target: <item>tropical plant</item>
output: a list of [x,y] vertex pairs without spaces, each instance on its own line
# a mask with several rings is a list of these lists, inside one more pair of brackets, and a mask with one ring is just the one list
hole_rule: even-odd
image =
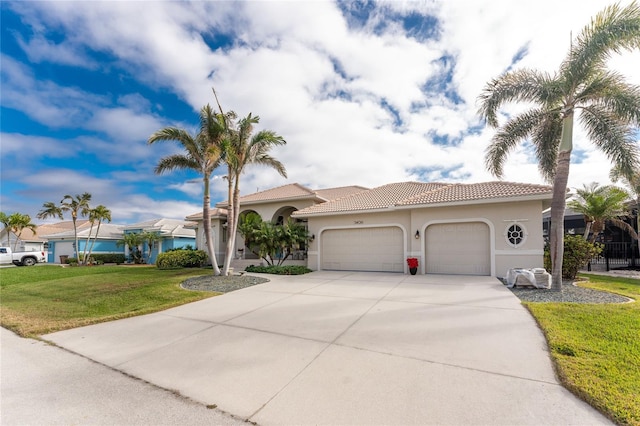
[[77,220],[79,216],[83,217],[89,214],[90,210],[89,203],[92,197],[90,193],[85,192],[81,195],[77,195],[73,196],[69,195],[65,195],[59,204],[59,205],[52,202],[45,202],[43,205],[43,209],[36,215],[40,219],[44,219],[50,217],[56,217],[62,220],[64,212],[70,212],[72,219],[74,231],[74,237],[75,245],[74,249],[75,253],[75,258],[79,259],[79,244],[77,232]]
[[294,251],[299,249],[309,242],[309,238],[308,231],[302,224],[289,220],[283,224],[275,224],[271,222],[262,221],[260,217],[254,213],[249,213],[244,215],[240,224],[238,230],[245,240],[245,245],[253,253],[265,260],[268,265],[282,265],[284,262]]
[[[99,205],[89,211],[89,219],[91,226],[85,245],[83,256],[83,264],[86,265],[91,256],[97,237],[98,237],[101,224],[104,221],[111,222],[111,211],[103,205]],[[91,244],[87,253],[87,247],[89,246],[89,242],[91,235],[95,222],[97,222],[97,227],[95,237],[91,242]]]
[[201,250],[174,250],[161,253],[159,254],[156,260],[156,264],[157,268],[162,269],[185,268],[200,267],[207,261],[207,253]]
[[[624,173],[619,168],[615,167],[610,171],[610,177],[613,182],[622,181],[633,196],[633,202],[635,210],[636,226],[636,230],[640,231],[640,170],[635,170],[631,173]],[[640,251],[640,239],[637,239],[637,244]]]
[[16,236],[16,240],[14,241],[13,250],[15,251],[21,235],[24,229],[29,229],[35,233],[37,232],[37,225],[31,222],[31,217],[27,214],[22,214],[17,212],[7,216],[4,212],[0,212],[0,221],[4,226],[7,233],[7,246],[10,246],[10,233],[12,233]]
[[210,179],[213,172],[221,163],[222,146],[227,135],[226,126],[226,117],[214,113],[208,104],[201,109],[199,117],[200,121],[199,131],[195,136],[185,130],[175,127],[166,127],[152,134],[148,140],[149,144],[165,141],[176,141],[185,149],[185,154],[176,154],[161,158],[155,169],[156,174],[177,170],[192,170],[201,174],[203,181],[203,225],[207,250],[215,275],[220,275],[220,270],[217,263],[212,237],[210,207]]
[[[538,161],[539,170],[546,179],[553,182],[550,239],[552,264],[553,290],[561,290],[563,249],[565,200],[573,140],[574,115],[579,112],[579,122],[585,129],[588,137],[623,173],[630,173],[638,164],[637,127],[640,121],[640,87],[626,83],[622,75],[608,70],[605,63],[611,54],[640,48],[640,7],[634,2],[622,9],[618,4],[605,8],[581,32],[572,44],[558,71],[553,75],[529,69],[509,71],[488,83],[479,98],[480,104],[479,113],[491,127],[498,128],[486,152],[486,166],[496,177],[502,177],[504,163],[508,154],[523,140],[532,142]],[[534,107],[522,113],[511,116],[500,126],[498,119],[498,110],[504,104],[511,102],[534,103]]]
[[141,232],[129,232],[124,234],[122,239],[118,240],[116,244],[119,246],[124,246],[129,248],[129,261],[138,264],[143,262],[143,257],[142,252],[140,248],[145,241]]
[[158,242],[162,241],[162,237],[156,232],[144,231],[141,236],[141,237],[146,244],[148,250],[147,251],[146,263],[149,263],[151,257],[154,244]]
[[227,123],[229,138],[224,157],[228,170],[228,186],[227,243],[223,268],[223,276],[228,272],[235,247],[235,237],[238,230],[238,223],[240,212],[240,177],[249,164],[259,164],[273,168],[283,177],[287,177],[284,165],[268,153],[273,147],[287,144],[283,137],[270,130],[263,130],[253,135],[254,125],[259,123],[260,117],[250,114],[236,123]]
[[3,226],[6,232],[7,238],[7,247],[11,246],[10,245],[10,239],[9,226],[10,224],[9,219],[9,215],[3,212],[0,212],[0,222]]
[[[577,212],[583,214],[586,226],[584,235],[584,239],[592,242],[596,241],[598,235],[604,231],[607,222],[622,229],[631,235],[635,239],[639,238],[634,228],[621,218],[629,216],[626,202],[629,198],[629,194],[620,188],[611,185],[601,186],[594,182],[588,185],[584,185],[583,189],[577,189],[575,198],[567,202],[568,207]],[[592,234],[589,240],[590,232]]]
[[[603,248],[602,244],[590,242],[578,235],[566,235],[563,241],[564,247],[563,269],[562,274],[563,278],[569,280],[574,280],[579,270],[585,266],[589,261],[600,254]],[[545,268],[550,272],[551,270],[551,260],[549,248],[545,246],[544,257]]]

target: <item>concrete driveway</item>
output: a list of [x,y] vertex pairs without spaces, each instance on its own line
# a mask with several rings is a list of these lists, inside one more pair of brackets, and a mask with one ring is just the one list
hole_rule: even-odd
[[268,276],[271,282],[154,314],[50,334],[43,338],[74,352],[164,388],[174,390],[204,404],[216,404],[222,410],[260,424],[611,424],[608,420],[560,386],[556,380],[543,335],[517,298],[495,278],[456,276],[415,276],[375,273],[317,272],[302,276],[288,277]]

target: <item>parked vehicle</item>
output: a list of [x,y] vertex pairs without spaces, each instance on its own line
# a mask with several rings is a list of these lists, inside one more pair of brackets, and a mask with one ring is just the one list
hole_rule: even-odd
[[13,252],[10,247],[0,247],[0,264],[7,264],[12,263],[17,266],[32,266],[38,263],[46,263],[47,261],[46,255],[44,251],[18,252]]

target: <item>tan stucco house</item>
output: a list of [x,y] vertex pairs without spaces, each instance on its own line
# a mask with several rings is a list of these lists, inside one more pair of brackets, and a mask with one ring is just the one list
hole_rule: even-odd
[[[543,266],[543,248],[542,213],[550,204],[552,190],[551,186],[506,182],[490,182],[473,184],[404,182],[390,184],[371,189],[356,186],[318,190],[312,190],[298,184],[291,184],[241,197],[241,213],[255,210],[264,220],[281,221],[290,218],[306,223],[313,238],[303,258],[311,270],[379,271],[407,273],[406,259],[413,256],[419,260],[419,273],[504,276],[508,268],[519,267],[530,268]],[[221,232],[226,221],[226,203],[218,203],[212,222],[217,253],[223,254],[225,242]],[[238,257],[248,256],[243,250],[244,242],[237,238]],[[198,247],[204,247],[201,226],[198,226]],[[202,213],[186,218],[192,221],[202,221]]]

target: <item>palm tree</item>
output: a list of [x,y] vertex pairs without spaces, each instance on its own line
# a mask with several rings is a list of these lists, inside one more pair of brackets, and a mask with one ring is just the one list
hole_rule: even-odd
[[14,242],[13,250],[15,251],[17,247],[21,234],[24,229],[29,229],[36,233],[37,225],[31,222],[31,218],[28,214],[14,213],[7,217],[7,223],[5,226],[7,230],[7,235],[8,243],[9,245],[9,232],[11,232],[16,236],[16,240]]
[[[622,181],[633,195],[633,199],[635,206],[636,229],[640,232],[640,171],[635,170],[631,173],[624,174],[619,168],[614,167],[610,173],[610,177],[613,182]],[[637,239],[637,244],[640,251],[640,239]]]
[[[88,259],[90,259],[97,237],[98,237],[101,224],[104,221],[111,222],[111,211],[103,205],[99,205],[93,209],[89,213],[89,220],[91,223],[91,227],[87,241],[85,245],[85,254],[83,261],[86,265]],[[86,249],[89,243],[89,239],[91,235],[91,232],[96,221],[98,222],[97,226],[96,235],[92,242],[86,255]]]
[[[635,239],[639,238],[632,226],[622,220],[621,217],[625,217],[629,215],[626,202],[629,198],[629,194],[625,191],[617,187],[611,185],[601,186],[594,182],[589,185],[584,185],[585,188],[576,190],[576,198],[568,202],[567,206],[573,210],[584,215],[586,226],[584,238],[594,242],[600,233],[604,231],[607,221],[629,233]],[[589,238],[590,232],[593,235]]]
[[69,195],[65,195],[59,204],[59,205],[52,202],[45,202],[43,205],[43,209],[36,215],[40,219],[44,219],[50,217],[56,217],[62,220],[64,212],[71,212],[74,231],[75,249],[75,256],[80,263],[79,254],[79,243],[77,233],[77,220],[79,216],[83,217],[90,213],[90,209],[89,202],[93,196],[89,193],[86,192],[81,195],[77,195],[73,196]]
[[264,130],[253,135],[253,126],[259,122],[259,116],[254,116],[250,113],[247,117],[240,120],[234,128],[227,127],[230,137],[225,152],[225,159],[228,169],[228,193],[229,191],[227,222],[227,230],[228,234],[225,258],[222,274],[227,275],[231,260],[233,256],[240,209],[239,199],[240,195],[240,177],[248,164],[256,164],[265,165],[273,168],[282,176],[286,178],[287,174],[284,165],[269,154],[270,148],[287,144],[283,137],[270,130]]
[[123,246],[130,250],[129,256],[133,259],[134,263],[142,263],[142,256],[141,252],[140,247],[144,242],[141,232],[132,232],[130,233],[125,233],[122,239],[118,240],[116,244],[119,246]]
[[7,234],[7,247],[11,246],[10,245],[10,238],[9,227],[10,223],[9,219],[9,215],[3,212],[0,212],[0,223],[2,223]]
[[221,164],[221,147],[226,134],[225,118],[213,113],[211,108],[208,104],[200,110],[200,126],[197,135],[192,135],[185,130],[174,127],[167,127],[159,130],[150,136],[148,143],[151,144],[162,141],[176,141],[185,149],[185,153],[172,155],[160,159],[155,169],[155,174],[161,174],[168,171],[190,169],[202,174],[204,191],[203,200],[203,223],[207,249],[215,275],[219,275],[220,271],[217,262],[212,238],[210,208],[210,179],[212,172]]
[[153,247],[155,242],[158,242],[162,240],[162,238],[159,234],[155,232],[146,231],[141,234],[142,240],[146,242],[147,248],[148,249],[147,258],[145,259],[145,263],[149,263],[152,253]]
[[[640,7],[634,2],[625,8],[615,5],[604,9],[580,33],[554,75],[528,69],[507,72],[486,85],[479,99],[481,105],[479,112],[489,125],[498,129],[487,150],[485,159],[488,170],[500,178],[503,174],[503,166],[507,156],[521,141],[528,140],[533,144],[541,173],[548,180],[553,182],[553,194],[551,212],[550,244],[552,265],[553,290],[561,290],[564,231],[563,218],[573,139],[574,114],[579,113],[579,122],[584,127],[589,138],[614,164],[627,174],[638,165],[638,149],[634,126],[640,122],[640,87],[625,83],[623,76],[606,68],[606,61],[612,53],[640,48]],[[498,122],[498,109],[508,102],[527,102],[537,105],[523,113],[511,117],[501,126]]]

